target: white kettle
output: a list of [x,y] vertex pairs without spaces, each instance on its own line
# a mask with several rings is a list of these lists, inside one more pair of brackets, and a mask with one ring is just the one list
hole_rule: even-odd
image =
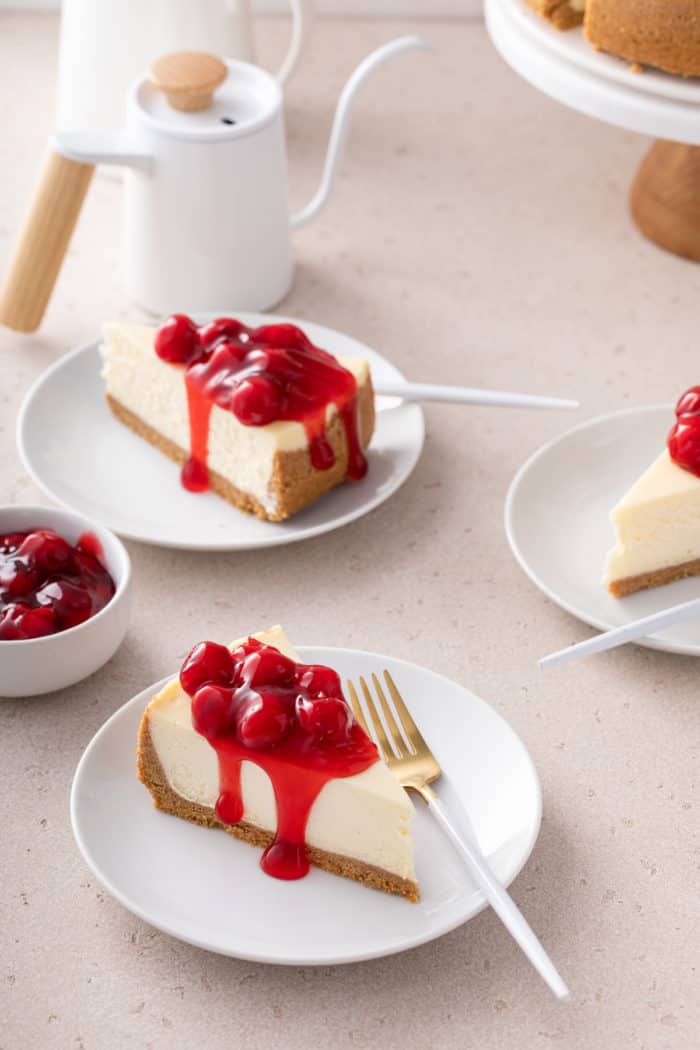
[[[125,93],[136,78],[158,54],[183,50],[210,51],[247,62],[255,63],[254,37],[249,0],[63,0],[59,52],[57,126],[61,131],[118,127],[125,122]],[[312,0],[290,0],[293,18],[291,39],[286,57],[277,75],[281,83],[290,75],[304,46],[313,12]]]
[[297,215],[289,216],[285,140],[281,89],[276,79],[256,66],[190,51],[166,56],[153,63],[150,77],[138,80],[129,93],[126,129],[114,132],[59,133],[51,141],[48,158],[0,295],[0,322],[19,331],[33,331],[40,325],[96,163],[125,166],[121,267],[126,294],[152,313],[264,310],[280,302],[291,286],[293,267],[290,231],[312,219],[328,199],[348,127],[351,103],[359,87],[375,68],[400,52],[427,46],[420,37],[408,36],[391,41],[365,58],[345,85],[336,109],[321,185],[312,199]]

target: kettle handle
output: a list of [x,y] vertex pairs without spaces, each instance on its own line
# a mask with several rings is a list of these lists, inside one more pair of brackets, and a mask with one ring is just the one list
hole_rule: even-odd
[[14,330],[28,333],[36,330],[40,324],[64,258],[94,171],[94,165],[70,159],[50,149],[45,161],[26,220],[15,249],[0,295],[0,323]]
[[288,50],[283,63],[277,73],[277,78],[280,84],[284,84],[294,71],[307,40],[309,30],[314,14],[313,0],[290,0],[293,19],[292,28],[292,34]]

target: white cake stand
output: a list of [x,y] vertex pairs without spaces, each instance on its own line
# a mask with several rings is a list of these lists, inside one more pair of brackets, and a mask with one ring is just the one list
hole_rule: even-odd
[[674,253],[700,262],[700,78],[683,78],[648,69],[636,74],[625,61],[595,51],[585,40],[581,28],[560,32],[529,8],[523,0],[486,0],[486,24],[493,43],[506,62],[531,84],[554,99],[581,112],[629,130],[658,138],[641,164],[630,190],[630,208],[636,224],[647,237]]

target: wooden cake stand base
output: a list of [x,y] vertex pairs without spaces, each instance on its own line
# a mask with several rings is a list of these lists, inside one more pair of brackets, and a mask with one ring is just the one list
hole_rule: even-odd
[[635,223],[646,237],[672,253],[700,262],[700,147],[661,140],[657,140],[646,155],[639,168],[630,191],[630,210]]

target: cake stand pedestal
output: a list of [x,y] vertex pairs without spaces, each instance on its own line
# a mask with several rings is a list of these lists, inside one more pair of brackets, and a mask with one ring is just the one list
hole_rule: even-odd
[[486,23],[492,42],[508,64],[539,90],[571,108],[620,127],[657,138],[638,169],[630,191],[630,211],[635,222],[643,234],[668,251],[700,262],[700,80],[682,78],[649,69],[635,74],[625,61],[595,51],[585,40],[581,28],[560,32],[526,6],[524,0],[486,0]]

